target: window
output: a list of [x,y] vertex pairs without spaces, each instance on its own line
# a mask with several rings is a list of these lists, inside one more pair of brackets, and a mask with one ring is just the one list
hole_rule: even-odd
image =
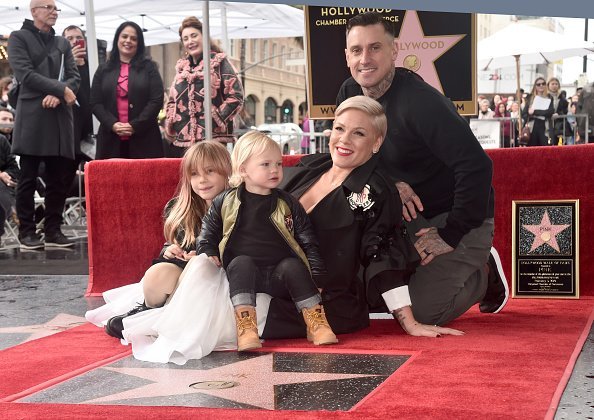
[[252,39],[250,42],[250,60],[253,64],[254,63],[257,61],[257,53],[258,47],[257,49],[258,41],[260,41],[256,39]]
[[268,47],[269,48],[268,40],[264,40],[262,46],[263,44],[262,51],[261,60],[263,61],[267,59],[268,59],[269,55]]
[[276,101],[272,98],[270,98],[270,97],[266,99],[265,104],[265,123],[277,123],[277,105]]
[[256,125],[256,103],[259,100],[253,95],[248,95],[245,100],[243,110],[244,108],[244,122],[248,127]]

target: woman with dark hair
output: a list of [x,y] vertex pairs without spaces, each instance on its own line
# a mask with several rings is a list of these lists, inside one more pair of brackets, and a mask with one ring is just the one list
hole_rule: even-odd
[[163,83],[155,62],[145,55],[145,44],[142,30],[136,23],[127,21],[121,24],[116,31],[108,61],[99,66],[94,76],[91,91],[91,106],[94,114],[101,123],[98,133],[96,159],[119,158],[155,158],[164,156],[163,146],[157,120],[157,116],[161,108],[163,99]]
[[[165,137],[170,144],[166,154],[171,157],[181,157],[186,149],[196,142],[202,141],[205,137],[205,125],[203,104],[204,98],[204,73],[202,29],[202,24],[196,17],[191,16],[184,19],[179,29],[179,34],[186,56],[177,61],[176,68],[176,74],[169,91],[169,98],[166,108],[166,115],[164,131]],[[243,88],[235,70],[222,51],[215,45],[211,43],[210,64],[211,89],[210,90],[212,123],[212,139],[224,143],[231,143],[235,141],[233,134],[233,121],[236,115],[241,111],[243,103]]]
[[500,121],[502,133],[503,143],[500,145],[505,148],[510,148],[510,139],[512,131],[512,123],[510,119],[511,114],[507,109],[506,102],[500,101],[495,109],[494,118],[501,118],[502,120]]

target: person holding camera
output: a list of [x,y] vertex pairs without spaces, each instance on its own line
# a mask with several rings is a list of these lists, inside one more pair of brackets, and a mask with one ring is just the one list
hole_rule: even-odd
[[80,86],[77,95],[77,103],[73,108],[74,123],[75,157],[74,161],[70,162],[70,167],[64,179],[66,187],[70,190],[70,195],[78,195],[78,186],[74,182],[77,171],[81,162],[92,160],[94,156],[88,156],[83,153],[81,149],[81,143],[90,137],[93,133],[93,129],[92,112],[90,104],[90,91],[91,85],[90,80],[85,37],[83,31],[79,26],[71,25],[64,29],[62,36],[68,40],[71,46],[73,55],[81,78]]

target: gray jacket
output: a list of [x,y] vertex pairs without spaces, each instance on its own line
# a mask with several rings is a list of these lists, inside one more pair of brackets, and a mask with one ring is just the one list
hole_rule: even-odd
[[[26,19],[21,30],[12,32],[8,44],[9,62],[17,80],[21,83],[17,104],[12,146],[13,153],[20,155],[47,156],[58,156],[74,159],[75,155],[72,107],[63,102],[65,86],[77,93],[80,81],[80,77],[68,41],[60,36],[56,36],[53,29],[48,33],[43,33],[36,28],[31,20]],[[61,99],[62,103],[55,108],[42,108],[42,99],[48,95],[53,95]],[[63,75],[60,81],[58,79],[63,62]]]

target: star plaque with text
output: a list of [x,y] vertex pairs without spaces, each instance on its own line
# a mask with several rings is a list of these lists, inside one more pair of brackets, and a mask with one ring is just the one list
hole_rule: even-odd
[[399,52],[394,63],[396,67],[404,67],[419,74],[423,79],[451,100],[461,115],[476,115],[476,29],[475,15],[468,13],[439,12],[350,7],[305,6],[308,77],[308,101],[311,119],[333,119],[336,97],[341,85],[350,75],[345,56],[346,24],[351,17],[367,11],[376,11],[394,25]]
[[513,234],[512,243],[512,297],[579,298],[579,200],[555,200],[553,201],[512,201]]

